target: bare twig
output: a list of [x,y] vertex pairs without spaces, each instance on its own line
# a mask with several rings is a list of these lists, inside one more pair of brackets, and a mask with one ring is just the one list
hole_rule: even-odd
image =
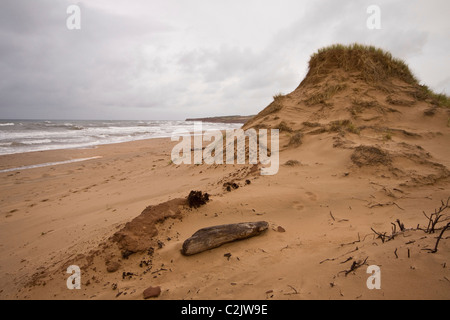
[[335,258],[327,259],[320,261],[319,264],[321,264],[328,261],[334,261],[338,259],[343,257],[344,256],[359,250],[359,249],[357,246],[355,249],[345,253]]
[[[376,237],[381,239],[383,243],[394,239],[397,235],[402,234],[406,231],[414,231],[421,230],[427,233],[434,233],[438,230],[442,230],[437,238],[436,243],[434,249],[426,249],[428,248],[421,249],[428,251],[435,254],[438,250],[438,246],[446,230],[450,228],[450,221],[443,227],[437,227],[438,222],[446,222],[450,220],[450,217],[444,217],[444,211],[450,208],[450,196],[445,203],[442,199],[441,202],[441,206],[428,216],[424,211],[423,214],[428,220],[428,225],[426,229],[420,228],[419,224],[416,228],[406,229],[403,223],[398,219],[395,221],[400,229],[397,233],[396,225],[393,223],[391,223],[392,227],[392,233],[389,237],[386,233],[382,233],[375,231],[372,227],[371,230],[378,236]],[[408,258],[412,257],[411,256],[411,252],[409,247],[408,250]],[[398,258],[397,251],[397,247],[394,252],[396,258]],[[414,240],[406,243],[407,245],[415,242]],[[425,236],[420,239],[426,238]]]
[[350,245],[361,242],[360,236],[358,232],[358,240],[348,243],[345,243],[340,245],[341,247],[345,245]]
[[376,231],[372,228],[371,229],[377,236],[378,239],[379,237],[382,241],[384,243],[386,239],[386,233],[380,233]]
[[438,250],[438,245],[445,231],[450,227],[450,223],[448,223],[442,230],[436,242],[435,247],[431,252],[432,253],[436,253]]
[[[436,230],[436,226],[438,222],[439,222],[443,215],[443,213],[446,209],[450,208],[450,196],[445,203],[442,199],[441,202],[441,206],[437,209],[434,210],[436,211],[429,216],[428,217],[424,211],[423,213],[428,220],[428,224],[427,228],[425,232],[428,233],[434,233]],[[448,220],[446,218],[444,221]]]
[[398,224],[401,231],[404,231],[405,229],[404,224],[399,221],[401,220],[397,219],[396,221]]
[[288,286],[293,289],[295,293],[293,294],[298,294],[298,292],[293,286],[289,285]]
[[368,257],[365,257],[367,258],[363,261],[354,261],[351,266],[349,270],[340,271],[345,273],[345,277],[346,276],[350,273],[354,271],[360,267],[366,264]]
[[405,209],[401,207],[395,202],[388,202],[386,203],[379,203],[369,204],[368,206],[369,208],[380,207],[395,205],[396,206],[400,209],[404,211]]
[[333,215],[331,211],[330,210],[330,215],[333,220],[334,221],[335,221],[335,217]]
[[350,257],[348,258],[344,261],[339,264],[343,264],[353,259],[353,257]]
[[160,268],[160,269],[153,272],[150,274],[154,274],[162,271],[168,271],[168,270],[164,268]]
[[396,225],[395,224],[391,222],[392,226],[393,225],[392,233],[393,235],[396,231]]

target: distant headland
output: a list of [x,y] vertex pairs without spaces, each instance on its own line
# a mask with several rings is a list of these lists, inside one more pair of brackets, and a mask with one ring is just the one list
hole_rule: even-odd
[[245,116],[237,115],[234,115],[230,116],[219,116],[215,117],[195,118],[189,118],[184,121],[201,121],[205,122],[222,123],[245,123],[253,117],[255,115]]

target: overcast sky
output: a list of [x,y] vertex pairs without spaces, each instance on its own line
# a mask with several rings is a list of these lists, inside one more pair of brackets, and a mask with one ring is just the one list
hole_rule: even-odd
[[[270,103],[273,95],[279,92],[288,93],[294,90],[305,76],[310,55],[322,47],[336,43],[347,44],[356,42],[378,46],[405,60],[418,78],[437,92],[450,93],[450,0],[407,0],[397,1],[325,0],[321,1],[285,0],[109,0],[70,1],[61,0],[0,0],[0,119],[183,119],[190,117],[257,113]],[[75,3],[81,8],[81,30],[69,30],[66,25],[67,7]],[[367,29],[367,7],[374,4],[381,8],[381,30]]]

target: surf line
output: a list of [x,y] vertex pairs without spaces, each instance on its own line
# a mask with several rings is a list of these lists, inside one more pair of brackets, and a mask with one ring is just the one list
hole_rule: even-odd
[[52,162],[40,164],[25,166],[13,168],[8,169],[0,170],[0,173],[10,172],[13,171],[30,169],[43,167],[50,166],[59,165],[77,162],[85,161],[89,160],[102,158],[102,156],[94,156],[96,157],[84,158],[77,159],[62,161],[56,162]]

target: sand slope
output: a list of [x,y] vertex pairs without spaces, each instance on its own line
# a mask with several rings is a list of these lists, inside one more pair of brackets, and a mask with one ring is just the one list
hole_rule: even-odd
[[[55,151],[0,157],[1,168],[97,155],[103,158],[83,162],[0,174],[0,237],[1,299],[142,299],[144,290],[150,286],[161,286],[162,292],[158,299],[448,299],[450,295],[450,231],[443,236],[436,253],[430,253],[440,232],[427,233],[428,217],[450,197],[450,129],[448,125],[450,110],[422,93],[420,86],[400,76],[385,74],[379,82],[364,75],[365,69],[345,68],[326,58],[311,68],[306,79],[291,94],[276,97],[273,103],[245,124],[244,128],[277,128],[281,130],[280,170],[275,176],[261,176],[257,167],[249,165],[175,165],[169,162],[173,144],[168,138],[104,146],[95,149]],[[261,220],[269,222],[269,230],[260,236],[229,244],[189,257],[180,254],[182,243],[200,228],[222,224]],[[82,267],[82,290],[67,290],[65,269],[73,263]],[[190,208],[183,202],[191,190],[201,190],[211,195],[209,203],[198,208]],[[381,267],[381,290],[369,290],[366,285],[368,265]],[[448,221],[450,209],[446,209],[436,228],[442,228]],[[229,181],[240,187],[228,192],[223,185]],[[393,239],[380,239],[373,230],[388,237],[395,231]]]

